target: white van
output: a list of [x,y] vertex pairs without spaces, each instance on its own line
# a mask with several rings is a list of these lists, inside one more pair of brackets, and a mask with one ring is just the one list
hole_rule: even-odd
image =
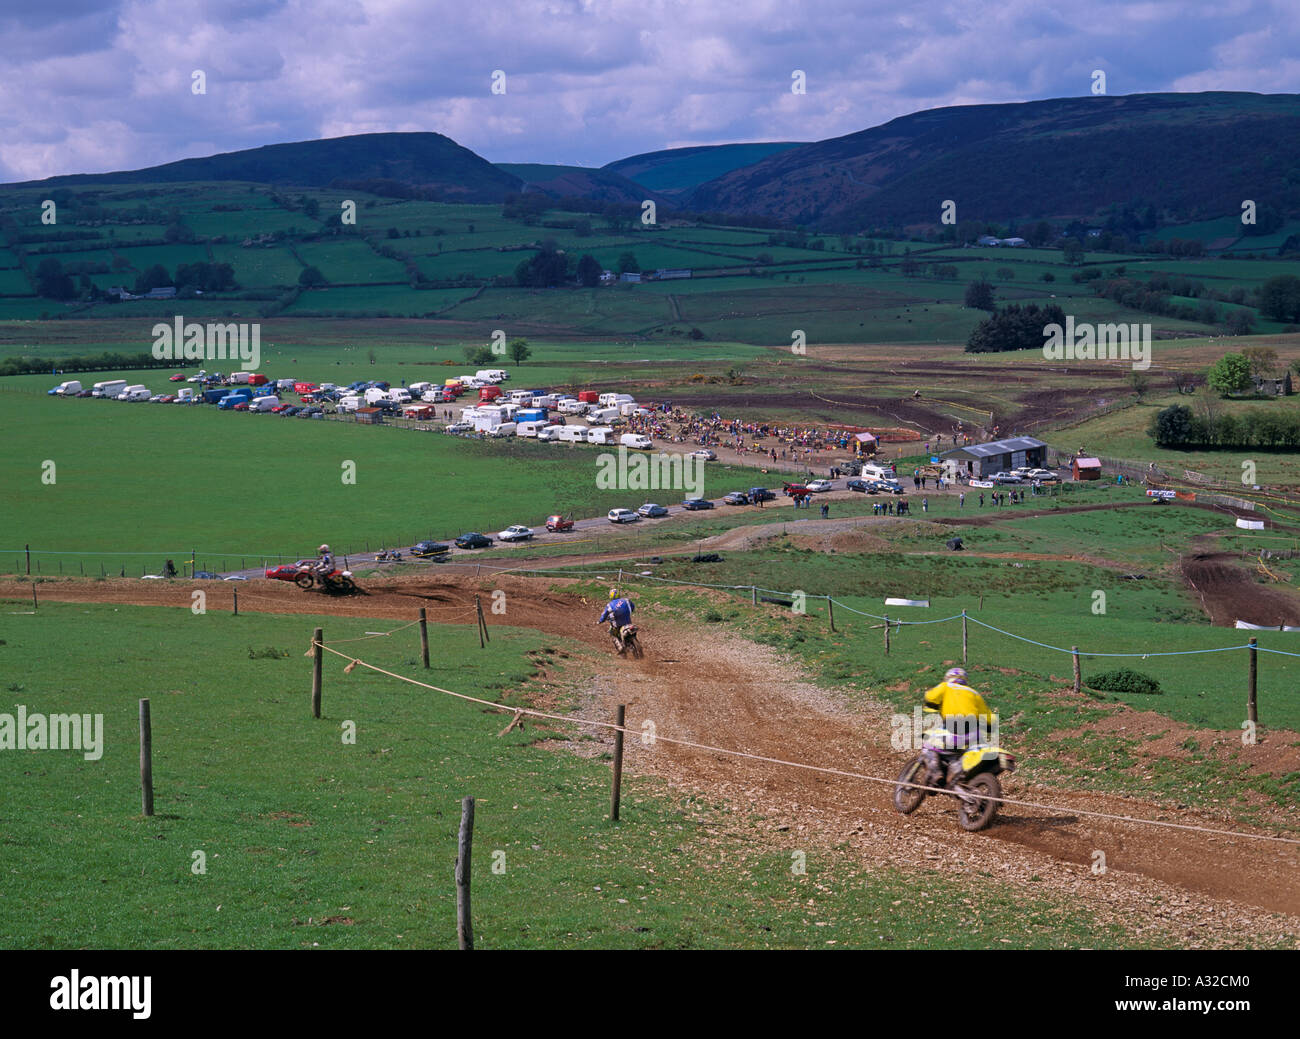
[[56,395],[65,396],[73,396],[82,391],[82,384],[78,381],[66,381],[60,384],[56,389]]
[[591,421],[602,424],[615,422],[619,420],[621,416],[618,407],[608,407],[604,408],[593,409],[589,413],[589,417]]
[[235,385],[247,385],[250,381],[251,372],[235,372],[230,375],[229,380],[230,384]]
[[110,380],[94,384],[92,391],[92,396],[107,399],[112,399],[117,397],[128,385],[125,380]]
[[268,412],[273,408],[279,404],[279,400],[276,396],[268,395],[254,398],[249,403],[248,410],[251,412]]
[[584,426],[566,426],[559,429],[556,439],[562,442],[582,443],[587,442],[587,438],[589,431],[588,427]]
[[643,434],[623,434],[619,439],[619,443],[623,446],[633,449],[644,450],[650,450],[653,446],[651,439]]
[[432,384],[425,381],[411,383],[407,388],[412,397],[421,397],[432,388]]
[[400,405],[410,404],[412,400],[412,396],[411,392],[404,388],[390,389],[387,393],[387,399]]
[[509,401],[518,405],[532,404],[534,396],[531,390],[518,390],[510,392]]
[[517,428],[517,424],[513,422],[505,422],[486,430],[487,435],[493,437],[507,437],[516,435]]
[[613,444],[615,441],[615,436],[612,428],[606,426],[604,427],[591,427],[588,431],[587,442],[600,445]]
[[373,405],[382,400],[386,399],[388,391],[385,391],[376,387],[372,387],[365,390],[364,399],[367,405]]
[[861,477],[865,479],[873,479],[882,480],[895,478],[896,472],[893,466],[874,463],[864,463],[861,468]]
[[537,433],[537,439],[541,442],[554,442],[559,440],[559,433],[567,427],[560,425],[544,425]]
[[496,384],[508,380],[509,376],[507,371],[500,369],[484,369],[477,372],[475,377],[485,383],[492,384]]
[[584,414],[587,408],[587,404],[574,398],[566,398],[561,400],[557,403],[556,410],[563,414]]
[[292,379],[279,379],[274,382],[274,388],[281,392],[290,392],[294,390],[296,380]]
[[137,384],[125,387],[117,396],[116,399],[122,401],[134,401],[149,400],[151,394],[147,387],[142,384]]

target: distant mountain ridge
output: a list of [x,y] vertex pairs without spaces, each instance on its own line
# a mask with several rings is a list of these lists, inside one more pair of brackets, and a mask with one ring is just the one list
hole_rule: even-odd
[[1097,214],[1113,204],[1142,200],[1188,220],[1238,211],[1244,197],[1293,211],[1300,207],[1300,96],[1213,92],[1068,98],[1010,104],[941,108],[907,115],[872,129],[788,150],[723,175],[694,189],[687,201],[691,209],[757,213],[800,224],[839,230],[938,222],[943,200],[956,201],[958,218],[997,221]]
[[545,164],[493,164],[441,133],[379,133],[265,146],[131,171],[61,176],[15,186],[237,181],[306,187],[341,187],[448,202],[496,203],[510,195],[533,189],[557,199],[577,197],[623,204],[651,199],[670,208],[748,216],[827,230],[899,229],[939,223],[943,202],[954,201],[958,220],[1012,223],[1043,219],[1096,219],[1113,207],[1138,206],[1157,211],[1165,224],[1198,221],[1240,212],[1245,199],[1287,216],[1300,215],[1300,95],[1209,92],[1065,98],[1010,104],[960,106],[916,112],[871,129],[815,143],[776,142],[688,147],[633,155],[597,169]]
[[754,164],[771,155],[800,146],[800,142],[775,142],[771,143],[745,143],[686,147],[650,152],[617,160],[603,166],[603,170],[619,174],[649,188],[679,199],[685,198],[700,185],[736,169]]

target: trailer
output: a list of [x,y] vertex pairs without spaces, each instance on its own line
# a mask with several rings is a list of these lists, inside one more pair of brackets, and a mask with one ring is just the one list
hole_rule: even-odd
[[127,381],[118,379],[120,380],[111,380],[95,383],[92,389],[92,396],[107,399],[113,399],[127,387]]

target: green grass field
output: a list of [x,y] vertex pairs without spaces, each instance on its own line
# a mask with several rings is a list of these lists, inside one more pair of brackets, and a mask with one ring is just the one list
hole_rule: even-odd
[[[845,854],[808,849],[806,875],[790,870],[799,839],[768,841],[705,797],[672,796],[655,782],[624,778],[622,822],[608,823],[608,755],[589,760],[532,745],[549,730],[530,726],[501,737],[502,716],[362,670],[346,676],[339,660],[326,656],[323,718],[309,717],[310,670],[301,653],[315,624],[324,625],[327,642],[393,627],[393,622],[172,611],[156,608],[43,605],[37,615],[23,615],[20,603],[0,603],[0,631],[11,700],[33,712],[103,713],[104,743],[99,761],[61,750],[0,753],[8,896],[0,902],[0,945],[7,948],[455,948],[453,864],[460,797],[475,796],[474,925],[478,948],[933,947],[984,947],[996,941],[1034,949],[1150,943],[1117,927],[1099,925],[1080,907],[1012,891],[988,876],[944,877],[919,898],[916,879],[885,869],[866,870]],[[468,626],[430,625],[432,671],[421,671],[412,632],[363,643],[367,659],[399,673],[506,703],[517,703],[538,663],[564,668],[565,645],[532,632],[495,627],[489,649],[480,652]],[[138,790],[137,698],[151,699],[155,816],[142,817]],[[957,933],[945,924],[956,913],[964,920]],[[344,742],[348,722],[355,724],[355,743]]]

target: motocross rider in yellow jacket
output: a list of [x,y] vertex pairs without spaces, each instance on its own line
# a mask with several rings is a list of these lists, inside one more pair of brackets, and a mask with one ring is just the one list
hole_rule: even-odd
[[942,766],[945,761],[949,762],[949,772],[960,771],[960,753],[976,742],[980,730],[987,734],[996,721],[996,717],[980,694],[966,684],[968,676],[963,668],[955,667],[945,672],[944,681],[927,691],[923,697],[926,712],[938,712],[940,725],[945,731],[941,747],[928,740],[921,753],[928,771],[928,786],[943,785],[944,773]]

